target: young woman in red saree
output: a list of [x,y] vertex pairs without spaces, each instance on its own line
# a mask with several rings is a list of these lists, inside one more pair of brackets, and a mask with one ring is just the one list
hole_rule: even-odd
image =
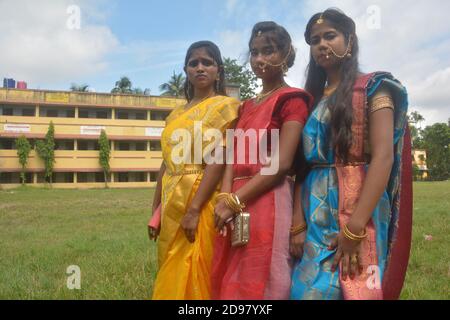
[[[289,236],[292,223],[293,184],[290,174],[304,124],[308,115],[308,109],[312,102],[311,96],[303,90],[288,87],[284,80],[284,73],[294,64],[295,54],[290,36],[284,28],[273,22],[261,22],[254,26],[249,44],[251,66],[256,76],[262,80],[263,86],[262,92],[257,98],[246,101],[241,107],[236,130],[240,130],[250,136],[254,133],[258,138],[245,144],[234,143],[234,163],[226,166],[221,192],[235,195],[240,202],[246,205],[245,211],[250,213],[250,240],[246,245],[239,247],[231,247],[230,233],[234,222],[226,224],[237,212],[224,200],[219,200],[215,208],[215,225],[220,232],[215,243],[212,271],[212,299],[288,299],[290,291],[292,262],[289,252]],[[277,162],[279,169],[267,174],[263,169],[269,167],[267,159],[260,159],[252,163],[251,150],[257,143],[257,155],[266,150],[270,158],[270,166]],[[261,130],[267,130],[267,138],[275,129],[280,131],[278,148],[275,141],[269,141],[266,146],[260,143],[264,138]],[[245,161],[239,161],[242,153]],[[239,140],[236,133],[235,142]]]

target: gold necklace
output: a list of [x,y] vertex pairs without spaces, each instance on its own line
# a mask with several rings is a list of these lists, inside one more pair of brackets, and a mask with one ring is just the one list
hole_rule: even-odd
[[263,93],[257,94],[256,99],[256,100],[258,103],[260,102],[265,98],[281,88],[284,87],[285,84],[283,84],[279,86],[268,92],[264,94]]
[[337,86],[329,87],[325,87],[324,90],[323,96],[326,97],[330,96],[338,87],[340,85],[335,85]]

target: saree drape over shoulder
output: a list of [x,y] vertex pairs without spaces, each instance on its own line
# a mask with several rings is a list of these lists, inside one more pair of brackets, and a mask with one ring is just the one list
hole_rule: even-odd
[[[250,213],[250,240],[248,244],[242,247],[231,247],[229,234],[225,238],[217,236],[215,244],[212,272],[212,299],[288,299],[290,290],[292,263],[289,253],[289,230],[291,226],[293,206],[293,184],[291,180],[286,178],[277,186],[247,203],[245,211]],[[312,100],[309,94],[300,89],[290,88],[284,88],[260,104],[256,104],[254,100],[246,101],[242,107],[236,129],[245,132],[264,130],[280,129],[283,121],[297,121],[301,123],[305,123],[309,106]],[[235,162],[233,166],[233,173],[234,179],[232,187],[233,192],[241,188],[254,176],[260,173],[262,166],[260,161],[253,165],[249,159],[250,142],[242,146],[235,142]],[[237,155],[245,150],[245,160],[242,164],[236,159]],[[268,144],[268,150],[272,145]]]
[[[213,242],[215,234],[213,214],[214,210],[214,201],[217,190],[215,190],[209,201],[203,206],[194,243],[189,242],[181,228],[180,223],[200,185],[205,165],[202,158],[204,149],[214,144],[224,146],[226,129],[233,125],[238,113],[239,103],[236,99],[222,96],[217,96],[208,99],[186,110],[183,106],[177,108],[168,116],[161,140],[163,157],[166,168],[162,181],[162,194],[161,198],[162,210],[161,228],[158,245],[158,261],[159,269],[153,291],[153,299],[161,300],[166,299],[179,300],[210,299],[210,277],[211,261],[213,253]],[[221,130],[221,141],[207,141],[202,135],[209,129]],[[179,150],[181,140],[189,144],[190,155],[185,158],[186,154]],[[180,154],[185,160],[175,160]],[[202,155],[195,155],[195,147]]]
[[[294,267],[291,294],[291,299],[398,299],[403,283],[410,251],[412,215],[412,195],[410,142],[406,117],[408,104],[406,89],[388,73],[378,72],[360,77],[356,82],[353,95],[353,123],[352,128],[353,142],[350,152],[349,165],[344,165],[338,160],[332,147],[329,135],[331,114],[325,97],[318,103],[304,129],[303,136],[303,146],[306,159],[313,167],[307,176],[302,187],[302,204],[308,228],[306,238],[303,257]],[[364,268],[363,273],[353,280],[349,278],[345,281],[340,277],[340,270],[331,273],[331,267],[336,251],[330,251],[326,248],[349,220],[360,195],[368,165],[367,156],[368,142],[368,99],[376,93],[382,86],[389,89],[395,104],[394,117],[394,162],[388,184],[378,203],[366,228],[369,236],[361,244],[360,259]]]

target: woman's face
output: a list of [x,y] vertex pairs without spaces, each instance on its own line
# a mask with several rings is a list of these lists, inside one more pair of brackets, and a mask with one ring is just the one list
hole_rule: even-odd
[[277,48],[276,44],[272,42],[263,34],[255,37],[251,43],[250,50],[250,61],[251,67],[256,76],[257,77],[263,80],[266,79],[270,79],[274,77],[278,77],[282,74],[281,67],[274,67],[267,64],[267,62],[274,65],[277,65],[283,62],[284,57],[282,56],[282,52]]
[[205,89],[210,87],[214,88],[215,83],[219,78],[219,68],[217,64],[211,56],[210,56],[205,48],[198,48],[193,51],[189,59],[185,68],[185,71],[190,82],[195,89]]
[[315,23],[312,29],[310,39],[310,46],[312,57],[317,64],[325,69],[331,69],[341,64],[342,59],[338,58],[331,52],[330,47],[337,55],[341,56],[345,54],[347,49],[348,44],[343,33],[337,30],[333,27],[326,20],[320,24]]

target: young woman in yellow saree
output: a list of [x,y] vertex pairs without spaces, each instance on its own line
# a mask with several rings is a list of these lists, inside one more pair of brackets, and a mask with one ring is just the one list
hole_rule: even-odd
[[[175,109],[166,120],[166,127],[163,132],[161,141],[163,156],[163,160],[154,197],[153,207],[154,211],[161,203],[162,213],[161,227],[159,232],[158,253],[159,270],[153,289],[153,299],[161,300],[166,299],[181,300],[210,299],[210,273],[213,250],[213,240],[215,236],[214,221],[214,202],[224,170],[224,163],[205,164],[203,154],[212,144],[201,135],[209,129],[218,129],[221,133],[220,141],[215,141],[220,148],[224,146],[226,129],[233,127],[238,111],[239,103],[236,99],[225,96],[223,63],[218,47],[210,41],[201,41],[191,45],[186,56],[184,69],[187,75],[185,90],[188,104]],[[156,230],[151,230],[153,239],[157,237]],[[185,148],[180,148],[180,138]]]

